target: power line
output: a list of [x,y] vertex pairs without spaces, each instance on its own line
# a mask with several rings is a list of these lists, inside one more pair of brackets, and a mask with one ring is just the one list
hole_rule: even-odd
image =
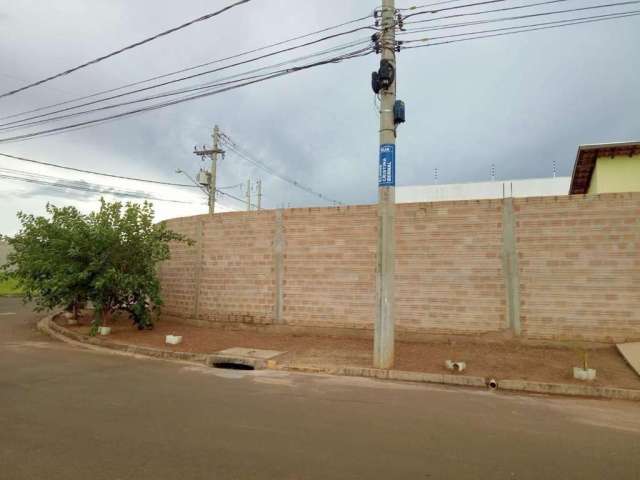
[[565,24],[570,25],[575,24],[571,22],[584,23],[593,23],[584,21],[582,20],[593,20],[591,21],[606,20],[634,16],[640,14],[640,10],[635,10],[633,11],[623,12],[593,16],[573,18],[533,24],[513,26],[486,30],[445,35],[421,39],[411,39],[403,41],[403,43],[424,42],[447,38],[453,38],[463,36],[473,35],[510,30],[549,25],[557,25],[561,26]]
[[[608,20],[611,20],[640,15],[638,12],[633,14],[622,14],[605,18],[601,18],[589,20],[573,21],[568,20],[562,24],[545,26],[530,28],[525,28],[528,26],[521,26],[516,28],[522,28],[522,30],[512,31],[482,35],[473,36],[468,38],[464,38],[432,43],[428,43],[423,45],[415,45],[404,48],[409,49],[428,47],[462,42],[467,41],[501,36],[527,32],[544,30],[582,24],[591,23]],[[497,29],[493,31],[503,30],[505,29]],[[473,33],[468,33],[468,35],[473,35]]]
[[310,194],[330,203],[341,205],[343,205],[343,203],[328,197],[325,195],[317,191],[286,175],[280,173],[271,167],[251,156],[227,135],[222,132],[222,143],[228,148],[241,158],[274,176]]
[[[374,27],[367,26],[357,28],[323,37],[315,40],[296,45],[238,62],[202,72],[185,76],[175,79],[140,88],[104,98],[59,110],[55,113],[82,107],[118,98],[180,82],[206,75],[260,60],[276,55],[312,45],[342,36],[351,34],[362,30],[375,29]],[[38,118],[38,116],[29,118]],[[16,114],[15,116],[22,114]]]
[[461,1],[463,0],[444,0],[442,1],[434,2],[432,3],[413,6],[402,8],[398,8],[398,10],[403,11],[410,10],[414,10],[427,7],[436,6],[444,4],[448,4]]
[[2,153],[0,153],[0,156],[31,163],[72,171],[108,177],[155,184],[179,187],[186,187],[193,188],[193,185],[169,182],[133,177],[124,176],[100,172],[61,165],[43,161]]
[[300,35],[281,41],[264,46],[245,51],[226,57],[210,61],[193,66],[184,68],[138,81],[129,83],[113,88],[97,92],[87,95],[45,106],[34,109],[5,116],[0,118],[2,120],[24,115],[56,107],[110,93],[130,87],[139,85],[163,78],[182,73],[225,61],[230,60],[278,46],[315,35],[338,28],[359,22],[366,19],[370,18],[371,14],[359,18],[321,29],[305,34]]
[[[247,203],[246,201],[232,194],[225,192],[221,191],[221,189],[227,189],[240,187],[244,184],[242,183],[234,185],[227,187],[215,187],[215,194],[219,193],[220,194],[236,200],[246,205]],[[201,191],[203,193],[209,198],[209,191],[202,186],[192,177],[186,172],[181,170],[180,172],[189,178]],[[250,204],[251,206],[255,206],[254,204]]]
[[[538,6],[559,3],[568,1],[570,0],[546,0],[546,1],[515,6],[472,12],[467,12],[450,15],[442,17],[404,22],[406,24],[424,23],[429,22],[451,18],[456,18],[468,16],[474,16],[482,14],[516,10],[526,8],[530,8]],[[586,9],[603,8],[636,4],[640,3],[638,0],[628,1],[598,5],[596,6],[576,8],[575,11],[578,11],[582,9]]]
[[104,122],[121,118],[135,114],[147,112],[190,101],[222,93],[253,84],[323,65],[339,63],[343,61],[360,57],[367,55],[371,53],[371,49],[367,47],[332,58],[304,65],[281,70],[264,77],[248,81],[216,90],[161,103],[132,110],[104,117],[55,128],[48,129],[12,137],[8,137],[0,139],[0,143],[4,143],[17,140],[22,140],[69,130],[84,126],[93,125]]
[[[439,13],[445,11],[454,10],[462,8],[467,8],[477,6],[503,2],[507,0],[483,0],[483,1],[454,6],[435,9],[431,10],[416,12],[405,16],[404,18],[405,20],[411,17],[420,15],[425,14],[432,14]],[[442,3],[437,3],[434,5],[438,5]],[[557,0],[560,1],[567,1],[565,0]]]
[[89,183],[82,181],[70,181],[60,178],[44,176],[45,178],[55,179],[55,181],[47,181],[40,178],[35,178],[31,172],[23,172],[16,170],[4,169],[0,169],[6,172],[14,172],[27,174],[27,176],[18,176],[5,173],[0,173],[0,178],[5,179],[41,185],[61,189],[68,189],[98,193],[111,194],[111,195],[134,198],[147,199],[173,203],[188,204],[192,204],[195,202],[190,202],[159,197],[143,192],[137,192],[125,191],[102,185]]
[[101,56],[82,64],[64,71],[5,93],[0,95],[0,98],[6,97],[28,89],[42,84],[52,80],[72,73],[76,71],[102,61],[119,54],[180,30],[199,22],[207,20],[235,7],[250,1],[251,0],[239,0],[234,3],[217,11],[205,15],[173,28],[166,30],[155,35],[124,47],[105,55]]
[[[588,10],[602,8],[601,6],[589,6],[591,7],[576,8],[544,12],[531,14],[503,17],[464,22],[436,25],[428,27],[408,29],[397,33],[397,35],[407,35],[421,32],[455,28],[500,22],[526,19],[565,13],[572,13],[583,10]],[[622,13],[631,13],[636,11],[628,11],[602,15],[603,16],[614,15]]]
[[[216,87],[235,83],[249,79],[269,75],[268,73],[251,77],[241,78],[249,74],[272,69],[292,63],[335,52],[349,48],[369,43],[372,40],[368,37],[366,38],[332,47],[325,50],[293,59],[243,72],[241,73],[221,78],[215,81],[174,90],[169,90],[159,94],[149,96],[96,108],[68,114],[51,117],[54,114],[72,110],[85,106],[98,103],[114,98],[120,97],[125,95],[120,95],[74,106],[55,111],[5,123],[0,125],[0,131],[4,131],[17,129],[29,126],[37,125],[57,120],[120,107],[128,105],[191,92],[210,89]],[[30,122],[28,121],[41,118],[41,120]]]
[[[234,195],[230,194],[226,192],[222,192],[217,189],[216,188],[216,192],[218,192],[227,197],[229,197],[238,201],[241,202],[246,205],[247,203],[247,201],[240,198]],[[254,207],[256,207],[258,206],[252,203],[250,205]]]

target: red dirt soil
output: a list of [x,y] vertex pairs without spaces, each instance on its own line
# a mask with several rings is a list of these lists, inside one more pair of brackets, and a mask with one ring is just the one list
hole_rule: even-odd
[[[370,367],[372,363],[372,341],[367,339],[276,334],[260,331],[234,330],[227,326],[210,328],[193,326],[160,319],[152,330],[139,331],[125,315],[119,315],[109,322],[113,332],[105,338],[112,342],[141,345],[167,350],[203,353],[212,353],[232,347],[279,350],[287,353],[277,358],[278,363],[293,363],[310,366],[357,366]],[[534,346],[511,340],[493,343],[479,342],[468,336],[453,336],[448,339],[425,343],[396,342],[396,369],[401,370],[434,373],[452,373],[444,367],[445,360],[464,361],[467,366],[465,374],[498,379],[512,379],[559,383],[585,384],[572,378],[572,367],[582,365],[583,351],[567,346]],[[613,346],[588,349],[588,367],[597,369],[597,378],[591,385],[640,389],[640,377],[631,369]],[[64,319],[56,319],[60,324],[80,333],[89,334],[90,317],[84,316],[76,326],[66,326]],[[165,345],[165,336],[170,334],[183,336],[183,342],[178,346]]]

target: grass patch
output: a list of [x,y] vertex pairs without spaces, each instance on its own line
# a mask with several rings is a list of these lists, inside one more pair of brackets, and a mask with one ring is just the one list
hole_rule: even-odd
[[8,279],[6,280],[0,280],[0,296],[16,295],[20,295],[23,293],[17,285],[17,281],[14,279]]

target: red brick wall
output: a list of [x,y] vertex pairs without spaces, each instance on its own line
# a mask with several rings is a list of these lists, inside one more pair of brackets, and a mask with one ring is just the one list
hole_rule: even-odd
[[505,328],[506,297],[501,258],[502,232],[501,201],[462,201],[397,205],[396,214],[396,315],[398,327],[408,330],[447,333],[471,333],[497,331]]
[[[198,222],[203,222],[203,247],[173,246],[173,258],[160,266],[166,314],[194,319],[196,303],[199,321],[274,323],[302,326],[372,329],[375,318],[375,263],[377,220],[375,205],[332,208],[286,209],[279,224],[275,211],[241,212],[169,220],[169,226],[196,239]],[[613,194],[597,196],[551,197],[513,200],[520,293],[520,320],[524,337],[547,339],[580,339],[609,341],[640,338],[640,194]],[[502,265],[502,201],[489,200],[396,205],[396,319],[398,329],[409,332],[456,333],[474,334],[504,330],[508,327],[504,271]],[[277,317],[277,266],[274,242],[278,227],[282,232],[284,251],[282,262],[282,317]],[[195,286],[199,275],[201,287],[197,296]]]
[[271,323],[273,318],[274,287],[273,254],[272,244],[273,243],[275,210],[264,210],[259,212],[238,212],[214,215],[213,219],[205,217],[202,269],[200,279],[199,310],[198,320],[256,323]]
[[521,199],[513,201],[517,222],[517,245],[520,273],[521,316],[524,335],[536,338],[554,338],[617,341],[640,337],[640,194],[606,194],[608,195]]
[[375,317],[376,214],[376,206],[354,206],[352,207],[296,209],[285,210],[283,217],[285,245],[284,274],[284,323],[333,327],[337,326],[361,328],[372,328]]
[[[161,264],[159,268],[159,274],[164,304],[161,311],[165,314],[180,317],[193,316],[196,297],[196,270],[198,262],[198,247],[179,242],[171,244],[171,259]],[[186,217],[169,220],[167,223],[168,227],[178,233],[183,234],[195,241],[198,236],[197,225],[202,217]]]

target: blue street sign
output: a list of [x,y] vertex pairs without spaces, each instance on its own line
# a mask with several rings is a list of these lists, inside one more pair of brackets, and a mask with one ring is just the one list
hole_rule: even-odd
[[379,165],[379,186],[395,186],[395,144],[380,144]]

